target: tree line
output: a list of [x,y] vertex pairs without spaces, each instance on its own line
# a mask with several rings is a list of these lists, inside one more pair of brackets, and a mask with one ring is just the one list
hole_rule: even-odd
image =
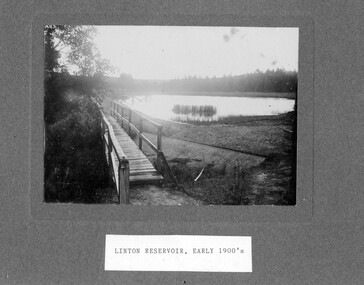
[[264,72],[258,70],[252,73],[235,76],[211,77],[207,77],[203,78],[195,76],[189,76],[180,79],[164,80],[146,80],[134,79],[131,75],[123,74],[118,77],[120,78],[110,78],[107,80],[109,84],[117,88],[123,89],[127,91],[140,91],[175,92],[263,92],[286,93],[295,93],[297,90],[297,86],[298,76],[297,71],[287,71],[283,69],[278,69],[274,70],[268,70]]

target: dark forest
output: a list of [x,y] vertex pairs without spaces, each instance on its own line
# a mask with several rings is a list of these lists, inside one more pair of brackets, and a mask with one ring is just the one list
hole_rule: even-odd
[[125,91],[144,91],[167,92],[256,92],[279,93],[295,93],[297,90],[297,84],[298,76],[296,71],[288,71],[281,69],[275,70],[268,70],[264,72],[257,70],[256,72],[235,76],[213,77],[207,77],[203,78],[195,76],[187,76],[181,79],[163,80],[145,80],[135,79],[130,75],[122,74],[117,78],[108,78],[107,80],[109,84],[115,88],[124,90]]

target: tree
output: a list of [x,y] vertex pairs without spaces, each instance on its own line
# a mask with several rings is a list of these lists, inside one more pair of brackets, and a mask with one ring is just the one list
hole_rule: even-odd
[[101,75],[113,70],[108,60],[102,59],[102,58],[93,41],[96,31],[95,26],[81,26],[59,25],[46,25],[44,31],[45,57],[45,71],[50,72],[71,72],[77,75],[88,76]]
[[[93,42],[93,38],[96,32],[93,26],[67,26],[47,25],[44,30],[45,55],[44,100],[45,139],[44,170],[45,202],[62,202],[81,201],[92,202],[97,200],[97,189],[106,187],[108,179],[107,166],[103,148],[103,144],[100,134],[100,126],[101,114],[99,108],[92,99],[97,99],[100,103],[104,89],[104,78],[99,76],[111,69],[108,62],[102,59]],[[74,76],[69,73],[77,74],[81,76]]]

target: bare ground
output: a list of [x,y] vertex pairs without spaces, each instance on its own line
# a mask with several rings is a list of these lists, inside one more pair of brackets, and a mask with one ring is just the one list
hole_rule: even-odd
[[[179,182],[189,196],[199,200],[204,204],[227,205],[239,204],[252,205],[271,205],[294,204],[294,201],[286,199],[288,193],[296,190],[292,188],[292,139],[291,135],[293,123],[292,113],[271,118],[244,119],[240,122],[232,124],[191,125],[159,121],[164,126],[163,150]],[[151,141],[155,140],[155,135],[147,134]],[[203,171],[197,181],[193,180]],[[151,152],[145,147],[146,152]],[[245,155],[244,151],[250,153]]]
[[133,205],[200,205],[204,202],[189,196],[183,192],[166,187],[161,187],[154,185],[143,185],[139,186],[135,186],[131,187],[130,192],[130,203]]

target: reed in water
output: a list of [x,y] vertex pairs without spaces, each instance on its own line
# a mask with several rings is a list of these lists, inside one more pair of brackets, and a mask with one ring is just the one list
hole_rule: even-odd
[[175,106],[174,104],[172,111],[176,114],[189,114],[208,115],[215,115],[217,111],[216,112],[216,107],[211,105],[200,105],[202,106],[194,105],[184,105],[176,104]]

